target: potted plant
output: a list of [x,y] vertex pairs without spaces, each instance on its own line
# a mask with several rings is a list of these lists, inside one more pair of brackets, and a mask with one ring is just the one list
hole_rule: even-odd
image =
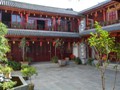
[[58,57],[57,56],[53,56],[51,59],[53,63],[58,63]]
[[61,59],[58,60],[58,62],[60,66],[64,66],[67,65],[67,61],[63,59],[63,55],[64,43],[62,40],[63,39],[59,39],[59,38],[55,40],[55,48],[59,48],[60,50],[60,55]]
[[5,78],[9,79],[13,78],[11,76],[11,72],[14,70],[12,68],[6,65],[5,65],[2,70]]
[[94,66],[94,59],[93,58],[89,58],[87,61],[87,64],[92,66],[93,64]]
[[35,73],[37,76],[37,71],[35,67],[29,66],[25,65],[27,66],[24,66],[21,70],[22,75],[26,77],[29,77],[30,82],[29,86],[29,90],[34,90],[34,84],[32,82],[31,78]]
[[82,62],[80,58],[78,57],[74,59],[75,63],[78,64],[82,64]]
[[22,39],[20,43],[20,47],[22,51],[22,56],[23,62],[20,63],[23,64],[28,65],[29,64],[28,61],[27,62],[25,57],[27,50],[28,52],[28,47],[26,43],[26,38],[25,37],[23,38]]
[[[95,22],[95,25],[96,29],[95,27],[96,32],[95,33],[91,33],[91,35],[88,40],[89,43],[92,48],[93,48],[95,52],[94,54],[96,55],[94,55],[98,62],[97,61],[96,66],[100,72],[101,80],[101,82],[102,90],[106,90],[106,82],[105,84],[106,80],[106,74],[105,76],[107,66],[109,65],[109,58],[110,52],[117,52],[118,54],[118,50],[120,50],[120,49],[117,48],[116,45],[115,39],[114,37],[110,37],[110,33],[105,30],[101,29],[103,28],[97,23],[99,22]],[[114,87],[113,90],[115,90],[114,88],[116,87]],[[115,81],[116,83],[116,80]]]
[[[4,74],[11,73],[12,70],[12,68],[6,65],[6,63],[3,62],[7,62],[8,60],[6,56],[7,56],[6,53],[8,53],[10,51],[10,48],[8,43],[8,40],[5,37],[6,34],[7,34],[7,28],[6,28],[6,25],[4,25],[3,23],[0,22],[0,62],[2,62],[2,63],[0,63],[0,90],[13,90],[13,89],[11,89],[16,84],[16,82],[18,82],[19,80],[17,81],[17,80],[13,80],[13,77],[12,77],[12,81],[9,79],[11,76],[10,75],[6,75],[6,78]],[[23,90],[23,87],[25,87],[25,84],[23,82],[24,86],[22,87],[22,89],[19,89],[19,90]],[[15,89],[15,90],[18,90],[18,89]],[[8,78],[7,76],[9,76]],[[27,86],[27,84],[26,85]],[[22,81],[22,80],[21,80]]]
[[2,89],[3,90],[14,90],[12,89],[16,84],[17,82],[12,81],[10,80],[11,81],[6,81],[0,84],[0,86],[3,88],[0,88],[0,90]]

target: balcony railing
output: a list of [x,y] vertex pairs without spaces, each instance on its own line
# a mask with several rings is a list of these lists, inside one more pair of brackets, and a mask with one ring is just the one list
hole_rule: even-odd
[[36,30],[40,30],[53,31],[66,32],[77,32],[79,31],[75,29],[73,30],[68,30],[63,27],[65,26],[58,26],[60,27],[56,28],[56,30],[51,26],[46,26],[46,27],[39,24],[36,25],[28,23],[12,22],[2,21],[8,28],[19,29],[23,29]]
[[[104,21],[98,23],[103,27],[104,26],[106,26],[114,24],[120,23],[120,20],[114,20],[110,21]],[[90,23],[86,28],[86,30],[95,28],[94,24],[92,24]]]

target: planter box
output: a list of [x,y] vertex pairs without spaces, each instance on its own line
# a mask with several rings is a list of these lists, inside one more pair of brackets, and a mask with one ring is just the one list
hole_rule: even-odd
[[17,81],[17,83],[15,87],[11,89],[16,90],[28,90],[29,86],[28,85],[25,81],[22,76],[12,76],[12,80],[15,81]]
[[28,61],[24,61],[19,63],[21,63],[21,65],[29,65],[29,62]]
[[69,60],[58,60],[59,67],[60,66],[65,66],[69,64]]

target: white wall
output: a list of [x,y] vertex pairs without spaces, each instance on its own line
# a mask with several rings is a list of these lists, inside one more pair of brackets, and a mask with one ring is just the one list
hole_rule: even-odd
[[77,58],[78,56],[78,49],[79,51],[78,46],[76,43],[73,47],[73,53]]

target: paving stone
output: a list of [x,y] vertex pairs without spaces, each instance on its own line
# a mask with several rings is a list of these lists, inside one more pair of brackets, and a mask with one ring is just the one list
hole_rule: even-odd
[[[70,65],[69,65],[65,67],[60,67],[58,66],[60,65],[56,64],[50,62],[46,62],[48,63],[38,63],[32,64],[33,66],[37,68],[38,74],[38,76],[32,77],[32,80],[35,84],[35,90],[102,90],[101,87],[101,80],[99,72],[94,66],[82,65],[76,65],[75,63],[71,62]],[[107,70],[106,73],[106,90],[112,90],[113,83],[114,79],[115,71],[113,70]],[[120,72],[118,72],[117,79],[116,89],[114,90],[120,90]],[[20,74],[20,72],[14,72],[14,74]]]

